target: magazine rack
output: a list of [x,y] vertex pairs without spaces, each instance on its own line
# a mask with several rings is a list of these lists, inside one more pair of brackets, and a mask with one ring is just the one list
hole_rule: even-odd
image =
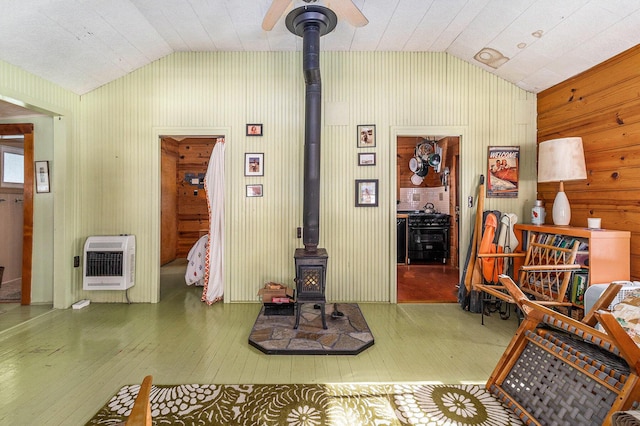
[[[572,271],[578,270],[581,266],[575,263],[579,244],[576,240],[571,247],[560,247],[537,242],[533,233],[529,238],[524,263],[518,271],[520,289],[526,294],[536,299],[539,303],[549,306],[559,307],[557,306],[571,307],[572,303],[566,299],[567,289],[570,283]],[[475,289],[483,293],[481,297],[482,309],[482,322],[484,325],[485,304],[491,296],[510,305],[515,303],[513,297],[501,283],[495,284],[481,283],[483,284],[475,284]],[[486,255],[478,253],[478,258],[489,256],[500,257],[501,254]]]

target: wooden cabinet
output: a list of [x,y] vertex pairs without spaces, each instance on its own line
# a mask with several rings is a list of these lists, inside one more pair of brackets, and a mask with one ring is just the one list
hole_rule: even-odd
[[630,281],[630,231],[623,231],[602,229],[598,230],[579,227],[547,225],[515,224],[514,229],[522,233],[522,241],[526,241],[529,233],[541,233],[561,235],[580,239],[588,244],[588,265],[583,265],[589,272],[589,285],[609,283],[613,281]]

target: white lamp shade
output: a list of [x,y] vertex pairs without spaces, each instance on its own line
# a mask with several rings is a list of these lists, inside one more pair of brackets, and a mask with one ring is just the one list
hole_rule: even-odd
[[538,182],[556,182],[585,179],[587,178],[582,139],[579,137],[570,137],[541,142],[539,145],[538,162]]

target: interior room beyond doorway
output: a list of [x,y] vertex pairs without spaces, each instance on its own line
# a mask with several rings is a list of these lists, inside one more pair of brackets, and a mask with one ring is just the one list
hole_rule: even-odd
[[456,302],[459,279],[459,204],[458,173],[460,136],[397,136],[396,222],[397,226],[397,302],[404,303]]

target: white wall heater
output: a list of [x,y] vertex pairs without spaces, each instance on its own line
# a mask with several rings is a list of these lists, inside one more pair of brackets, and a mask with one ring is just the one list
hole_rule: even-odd
[[120,235],[118,236],[91,236],[87,238],[84,248],[83,290],[126,290],[134,285],[135,271],[135,235]]

